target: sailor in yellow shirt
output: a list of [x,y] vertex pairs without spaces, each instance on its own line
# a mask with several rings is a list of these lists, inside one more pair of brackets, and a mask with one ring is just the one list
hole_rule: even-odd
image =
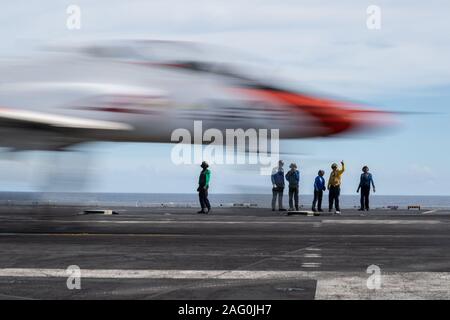
[[338,170],[338,165],[334,162],[331,167],[332,171],[330,175],[328,183],[329,197],[329,212],[331,212],[333,207],[333,203],[334,203],[336,210],[336,214],[340,215],[340,208],[339,203],[340,189],[342,178],[342,174],[344,173],[345,169],[344,161],[341,161],[342,168]]

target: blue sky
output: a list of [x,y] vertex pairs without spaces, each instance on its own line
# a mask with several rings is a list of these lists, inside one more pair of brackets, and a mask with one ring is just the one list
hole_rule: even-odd
[[[362,0],[324,1],[180,1],[19,1],[4,3],[0,12],[0,50],[4,58],[20,56],[39,45],[64,41],[81,41],[97,39],[144,38],[192,40],[233,47],[266,58],[270,61],[277,75],[291,79],[296,85],[366,103],[379,109],[419,113],[399,116],[402,123],[398,130],[368,136],[290,141],[281,145],[288,150],[302,155],[295,157],[285,157],[285,162],[296,161],[300,166],[302,177],[301,188],[304,193],[311,193],[311,183],[318,169],[328,170],[331,162],[346,160],[348,170],[343,185],[343,193],[355,193],[361,166],[367,163],[373,172],[379,194],[434,195],[450,195],[449,141],[450,132],[448,108],[450,104],[450,44],[448,40],[450,3],[446,1],[366,1]],[[171,146],[158,144],[101,144],[95,147],[82,147],[94,153],[91,169],[92,178],[88,191],[119,192],[194,192],[198,166],[176,167],[169,162]],[[1,190],[34,190],[38,184],[42,163],[47,154],[29,155],[1,155],[0,160]],[[213,169],[213,192],[270,192],[270,184],[267,177],[262,177],[254,170],[221,166]],[[82,29],[77,31],[66,30],[66,7],[71,4],[80,5],[82,15]],[[377,5],[381,8],[382,18],[381,30],[368,30],[366,26],[366,8],[370,5]]]

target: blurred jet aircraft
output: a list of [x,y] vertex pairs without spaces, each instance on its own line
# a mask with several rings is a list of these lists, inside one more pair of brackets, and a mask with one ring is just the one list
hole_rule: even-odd
[[223,131],[228,128],[280,129],[280,138],[285,139],[335,135],[385,125],[389,120],[389,114],[360,107],[349,103],[290,89],[266,74],[259,74],[243,67],[232,59],[225,61],[202,45],[195,43],[171,41],[118,41],[74,47],[62,51],[50,53],[19,63],[0,64],[0,146],[20,150],[62,150],[75,144],[94,141],[171,142],[171,132],[178,128],[192,129],[194,120],[203,120],[203,129],[216,128]]

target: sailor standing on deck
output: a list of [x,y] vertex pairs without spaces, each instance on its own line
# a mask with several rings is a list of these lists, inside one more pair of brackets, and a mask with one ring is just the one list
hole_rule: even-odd
[[294,211],[294,202],[295,204],[295,210],[299,212],[299,188],[300,174],[295,163],[291,163],[290,168],[286,175],[286,179],[289,183],[289,211]]
[[[211,172],[208,168],[209,166],[207,162],[203,161],[201,165],[202,170],[199,176],[199,183],[198,181],[199,186],[197,190],[199,193],[199,199],[201,207],[201,210],[196,213],[203,214],[207,214],[211,211],[211,206],[208,197],[208,191],[210,179]],[[207,211],[204,210],[207,209]]]
[[359,211],[363,211],[365,210],[369,211],[369,198],[371,186],[371,184],[373,188],[373,192],[375,192],[375,187],[371,172],[370,174],[369,172],[369,168],[365,165],[362,169],[363,173],[361,174],[360,181],[357,191],[358,194],[361,189],[360,207]]
[[279,160],[278,165],[278,167],[275,167],[272,172],[271,179],[273,188],[272,189],[273,196],[272,199],[272,211],[275,211],[276,202],[278,196],[279,211],[285,211],[287,210],[283,208],[282,200],[283,202],[283,193],[285,185],[284,168],[283,170],[284,162],[281,160]]
[[314,186],[314,197],[312,205],[312,211],[316,213],[316,205],[317,203],[317,208],[319,212],[322,212],[322,203],[323,193],[326,189],[325,183],[325,179],[323,177],[325,173],[323,170],[318,170],[318,175],[315,179]]
[[331,167],[332,171],[330,175],[328,183],[329,197],[329,212],[331,212],[333,207],[333,204],[335,204],[336,212],[334,212],[338,215],[340,215],[340,210],[339,199],[341,187],[341,179],[343,172],[344,174],[345,168],[344,161],[341,161],[342,168],[339,171],[337,163],[333,163]]

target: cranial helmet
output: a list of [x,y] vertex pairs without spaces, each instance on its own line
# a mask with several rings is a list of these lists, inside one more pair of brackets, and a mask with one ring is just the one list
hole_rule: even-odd
[[203,161],[200,166],[203,168],[208,168],[209,166],[209,164],[205,161]]

